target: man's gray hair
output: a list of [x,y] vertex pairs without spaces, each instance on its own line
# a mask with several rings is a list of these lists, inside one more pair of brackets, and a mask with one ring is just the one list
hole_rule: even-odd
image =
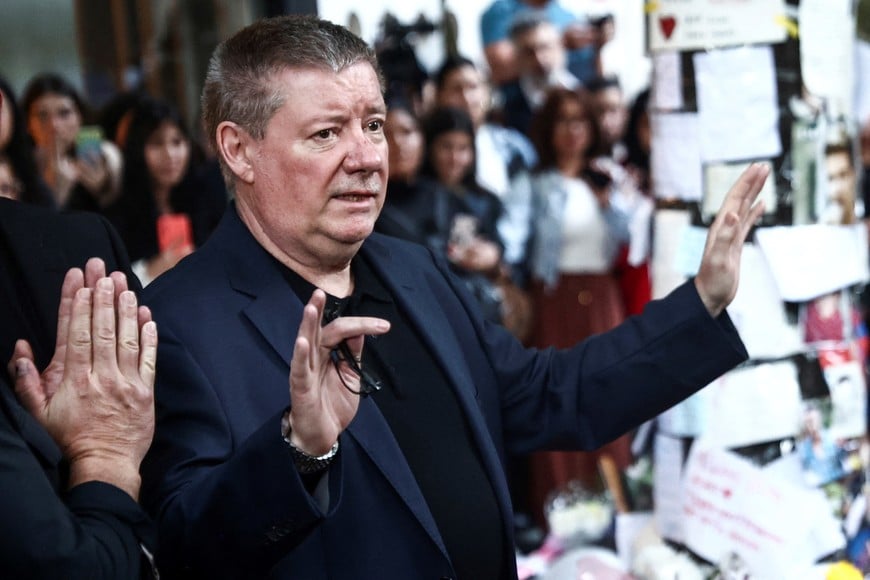
[[[286,96],[279,86],[272,85],[273,77],[287,69],[322,69],[337,73],[359,62],[368,62],[377,73],[383,89],[383,80],[374,51],[361,39],[342,26],[311,16],[290,15],[260,20],[246,27],[218,46],[211,57],[201,99],[204,125],[209,139],[214,143],[218,125],[224,121],[233,121],[256,139],[263,139],[267,125],[274,114],[284,103]],[[232,188],[232,176],[221,157],[221,166],[228,186]]]
[[545,12],[540,10],[529,10],[521,13],[515,17],[509,29],[509,37],[512,41],[517,42],[519,38],[525,35],[525,34],[542,26],[552,27],[558,29],[553,22],[549,20]]

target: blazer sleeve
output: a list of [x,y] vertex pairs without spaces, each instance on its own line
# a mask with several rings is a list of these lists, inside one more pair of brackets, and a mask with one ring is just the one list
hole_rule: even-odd
[[116,487],[100,482],[90,482],[76,486],[60,496],[27,444],[13,427],[5,412],[0,408],[0,493],[0,559],[3,578],[53,579],[140,579],[140,567],[145,563],[139,543],[153,545],[152,531],[149,518],[131,497]]
[[615,329],[592,337],[567,350],[546,349],[533,356],[508,343],[501,333],[487,333],[486,339],[500,383],[507,386],[500,399],[508,445],[517,451],[547,448],[595,449],[634,428],[683,400],[747,359],[748,354],[726,311],[715,319],[708,314],[692,282],[688,281],[665,298],[650,302],[640,315],[630,317]]
[[280,434],[281,408],[242,442],[234,441],[223,404],[206,374],[165,323],[161,329],[158,364],[160,372],[156,388],[158,426],[153,443],[143,465],[143,503],[157,521],[160,540],[158,567],[172,577],[189,577],[201,574],[211,577],[261,577],[309,535],[317,524],[332,513],[341,498],[342,452],[329,468],[329,509],[324,513],[307,489],[294,466],[287,446]]

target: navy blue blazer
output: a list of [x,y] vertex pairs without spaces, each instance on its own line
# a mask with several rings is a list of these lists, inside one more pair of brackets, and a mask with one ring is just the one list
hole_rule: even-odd
[[[232,207],[207,244],[145,289],[144,301],[151,306],[159,328],[156,437],[143,467],[143,501],[158,519],[160,535],[158,564],[164,577],[352,579],[456,577],[433,518],[389,427],[371,397],[361,400],[357,416],[341,436],[339,456],[328,471],[329,505],[325,512],[318,508],[297,474],[280,433],[280,416],[288,404],[289,365],[303,306],[286,281],[279,263],[257,244]],[[512,546],[511,510],[503,465],[505,451],[520,452],[549,448],[593,449],[685,398],[746,358],[746,352],[727,315],[711,319],[690,282],[613,331],[563,351],[526,349],[505,330],[482,321],[472,298],[449,272],[449,267],[421,246],[374,234],[360,248],[446,373],[465,413],[501,509],[505,542]],[[516,578],[512,550],[506,550],[507,578]]]

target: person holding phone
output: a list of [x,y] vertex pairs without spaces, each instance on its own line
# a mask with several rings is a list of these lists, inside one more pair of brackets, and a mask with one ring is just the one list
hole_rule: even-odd
[[192,139],[177,109],[166,101],[144,96],[132,107],[123,148],[125,170],[123,193],[105,212],[122,237],[138,277],[144,286],[170,268],[204,242],[220,220],[227,205],[226,189],[209,186],[202,173],[204,154]]
[[48,73],[33,77],[24,92],[23,107],[28,130],[36,145],[36,158],[44,181],[52,189],[57,207],[98,211],[112,203],[120,192],[123,165],[120,152],[116,146],[102,137],[97,128],[83,126],[87,113],[85,103],[74,87],[60,75]]
[[[610,176],[592,162],[598,136],[587,94],[557,87],[551,90],[533,120],[531,137],[539,155],[539,167],[529,175],[523,175],[514,182],[515,194],[528,200],[530,211],[528,255],[534,318],[531,340],[533,346],[566,348],[585,338],[614,328],[625,319],[624,299],[615,272],[618,251],[629,239],[628,216],[610,201],[615,186]],[[609,455],[621,469],[630,463],[629,440],[624,436],[602,448],[600,452],[550,451],[533,454],[530,500],[540,521],[545,497],[572,479],[594,488],[599,482],[597,463],[601,453]]]

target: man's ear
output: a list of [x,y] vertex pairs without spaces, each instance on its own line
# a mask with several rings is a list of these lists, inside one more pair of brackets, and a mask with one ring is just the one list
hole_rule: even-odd
[[249,133],[235,123],[227,120],[219,124],[216,130],[216,146],[218,154],[223,157],[226,164],[239,180],[250,185],[254,180],[254,171],[250,156],[250,145],[253,140]]

